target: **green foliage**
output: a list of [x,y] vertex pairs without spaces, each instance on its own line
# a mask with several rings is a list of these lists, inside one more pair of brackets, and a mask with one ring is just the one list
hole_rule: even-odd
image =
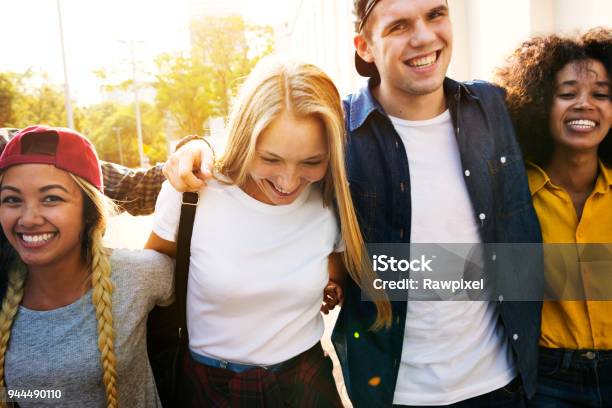
[[156,62],[159,71],[154,86],[157,91],[157,104],[159,109],[168,114],[176,123],[182,135],[195,133],[202,134],[205,122],[212,117],[228,117],[232,99],[242,81],[262,57],[273,51],[273,30],[269,27],[249,25],[240,17],[207,17],[192,24],[191,31],[193,48],[190,56],[165,54],[159,57]]
[[201,134],[204,122],[214,113],[210,102],[213,97],[210,72],[205,69],[202,63],[193,58],[180,55],[173,56],[165,53],[155,61],[159,72],[156,77],[155,87],[156,91],[156,100],[157,106],[160,111],[169,115],[183,134]]
[[[6,104],[1,103],[0,114],[0,126],[22,128],[34,124],[44,124],[52,126],[66,126],[66,119],[64,94],[61,87],[50,82],[45,73],[36,74],[29,70],[24,73],[14,73],[8,72],[0,74],[0,98],[5,97]],[[73,111],[75,122],[75,126],[78,130],[83,115],[77,107]]]
[[14,120],[13,102],[16,93],[12,79],[7,73],[0,73],[0,127],[12,127]]
[[[102,104],[94,105],[85,108],[84,113],[86,118],[84,122],[83,133],[95,144],[99,157],[103,160],[122,164],[129,167],[138,167],[140,163],[137,141],[137,135],[135,113],[133,105],[123,105],[111,102],[107,102]],[[149,104],[141,103],[140,107],[142,120],[143,142],[144,153],[150,160],[151,164],[158,162],[165,161],[167,156],[167,148],[166,139],[163,131],[164,127],[163,119],[157,110]],[[120,146],[119,144],[117,134],[119,134]]]
[[[241,17],[209,17],[193,23],[191,29],[193,46],[190,54],[160,55],[155,62],[157,68],[152,86],[156,91],[155,105],[141,103],[144,152],[152,164],[166,159],[167,151],[166,134],[170,128],[175,128],[173,137],[181,137],[187,134],[203,134],[206,122],[211,118],[228,116],[232,99],[241,83],[260,59],[273,51],[273,30],[269,27],[246,24]],[[28,71],[24,73],[0,73],[0,127],[24,127],[34,124],[45,124],[53,126],[67,126],[63,88],[50,82],[44,73],[38,74]],[[73,106],[75,128],[92,140],[101,159],[131,166],[139,166],[134,106],[107,102],[86,107]],[[104,84],[105,91],[126,91],[132,88],[132,80],[126,78],[116,84]],[[100,68],[93,73],[105,83],[108,79],[107,68]],[[117,130],[120,135],[120,143],[117,142]]]

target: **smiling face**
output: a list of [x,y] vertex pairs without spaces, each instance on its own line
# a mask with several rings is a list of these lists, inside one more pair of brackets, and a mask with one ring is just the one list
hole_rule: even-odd
[[609,132],[612,120],[612,102],[610,98],[611,84],[603,64],[598,61],[590,59],[589,60],[572,62],[563,67],[556,75],[555,88],[550,111],[549,129],[556,149],[568,149],[576,151],[596,151],[599,145]]
[[84,227],[83,218],[83,193],[68,173],[46,164],[25,164],[10,167],[3,173],[0,191],[0,224],[11,245],[17,252],[25,264],[31,267],[51,267],[64,261],[76,259],[81,256],[81,240]]
[[249,176],[244,190],[261,202],[274,205],[284,205],[292,203],[308,185],[321,180],[327,172],[329,161],[327,138],[324,127],[320,120],[312,116],[298,117],[288,113],[282,113],[259,135],[256,145],[254,158],[248,169]]
[[424,95],[432,93],[440,89],[447,71],[452,51],[452,29],[446,0],[382,0],[375,6],[365,25],[365,32],[355,37],[355,45],[360,56],[368,62],[374,62],[379,72],[382,85],[413,95]]

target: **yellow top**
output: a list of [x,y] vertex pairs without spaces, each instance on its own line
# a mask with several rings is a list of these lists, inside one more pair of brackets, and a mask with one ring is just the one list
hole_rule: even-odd
[[[594,246],[580,246],[587,243],[612,243],[612,168],[599,162],[599,174],[592,192],[585,203],[582,215],[579,221],[569,194],[563,189],[553,184],[544,170],[530,162],[527,171],[532,198],[541,226],[544,243],[564,243],[572,245],[545,247],[544,256],[546,271],[546,278],[549,283],[555,279],[555,273],[562,271],[556,282],[563,281],[563,285],[553,284],[558,291],[561,286],[563,299],[594,299],[611,298],[603,292],[612,293],[612,266],[610,254],[605,255],[606,249],[602,251],[589,251]],[[543,305],[540,345],[549,348],[588,349],[612,350],[612,301],[588,301],[545,301]]]

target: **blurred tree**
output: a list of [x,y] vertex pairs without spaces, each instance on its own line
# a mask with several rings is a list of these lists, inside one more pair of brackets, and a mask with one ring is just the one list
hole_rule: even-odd
[[235,95],[241,82],[262,57],[272,52],[274,47],[273,31],[271,27],[247,24],[241,16],[231,16],[227,17],[206,17],[192,23],[193,56],[201,61],[212,73],[212,85],[217,116],[225,117],[229,114],[231,98]]
[[[50,82],[46,73],[36,73],[29,70],[23,73],[6,73],[2,74],[5,79],[12,84],[13,94],[10,107],[10,121],[5,122],[7,126],[22,128],[34,124],[44,124],[52,126],[67,126],[64,95],[61,87]],[[75,126],[78,130],[83,119],[83,115],[79,108],[74,108]],[[0,88],[2,87],[0,80]]]
[[13,103],[15,96],[15,88],[11,76],[6,73],[0,73],[0,127],[13,127],[14,120]]
[[18,119],[19,128],[32,124],[46,124],[52,126],[66,126],[66,119],[64,95],[58,87],[46,82],[39,87],[30,90],[26,93],[21,93],[16,100],[16,115]]
[[[112,102],[108,102],[100,104],[92,105],[84,109],[83,133],[94,143],[100,159],[120,163],[129,167],[139,166],[139,160],[134,109],[132,105],[123,105]],[[163,131],[164,123],[159,111],[149,104],[141,102],[141,111],[142,119],[144,152],[152,164],[166,160],[167,154],[167,148],[165,135]]]
[[272,27],[249,25],[240,17],[207,17],[201,20],[193,22],[191,27],[192,43],[192,51],[189,57],[182,55],[161,55],[156,62],[159,71],[154,86],[157,91],[157,105],[162,112],[167,113],[173,118],[182,134],[202,133],[205,122],[212,117],[227,117],[230,111],[231,101],[243,79],[247,76],[256,63],[264,56],[272,52],[274,45]]
[[183,134],[201,134],[204,122],[214,113],[210,101],[213,98],[210,73],[202,63],[193,58],[180,55],[174,55],[164,54],[157,58],[156,62],[158,69],[157,80],[154,85],[157,92],[156,97],[157,106],[161,112],[168,113]]

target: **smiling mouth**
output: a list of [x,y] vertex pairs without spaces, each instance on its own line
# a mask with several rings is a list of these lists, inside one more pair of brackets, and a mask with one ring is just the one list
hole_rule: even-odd
[[56,231],[51,233],[28,234],[26,233],[17,233],[18,236],[22,243],[27,247],[39,247],[44,245],[57,236],[58,234]]
[[279,186],[269,180],[266,180],[275,192],[279,195],[283,197],[287,197],[291,196],[296,193],[299,189],[299,186],[295,189],[292,191],[288,191],[284,190]]
[[441,51],[439,50],[431,53],[406,60],[404,64],[412,68],[421,69],[429,68],[435,64],[438,60]]
[[571,129],[577,131],[588,131],[594,129],[599,125],[596,121],[585,119],[573,119],[575,120],[566,121],[565,124]]

